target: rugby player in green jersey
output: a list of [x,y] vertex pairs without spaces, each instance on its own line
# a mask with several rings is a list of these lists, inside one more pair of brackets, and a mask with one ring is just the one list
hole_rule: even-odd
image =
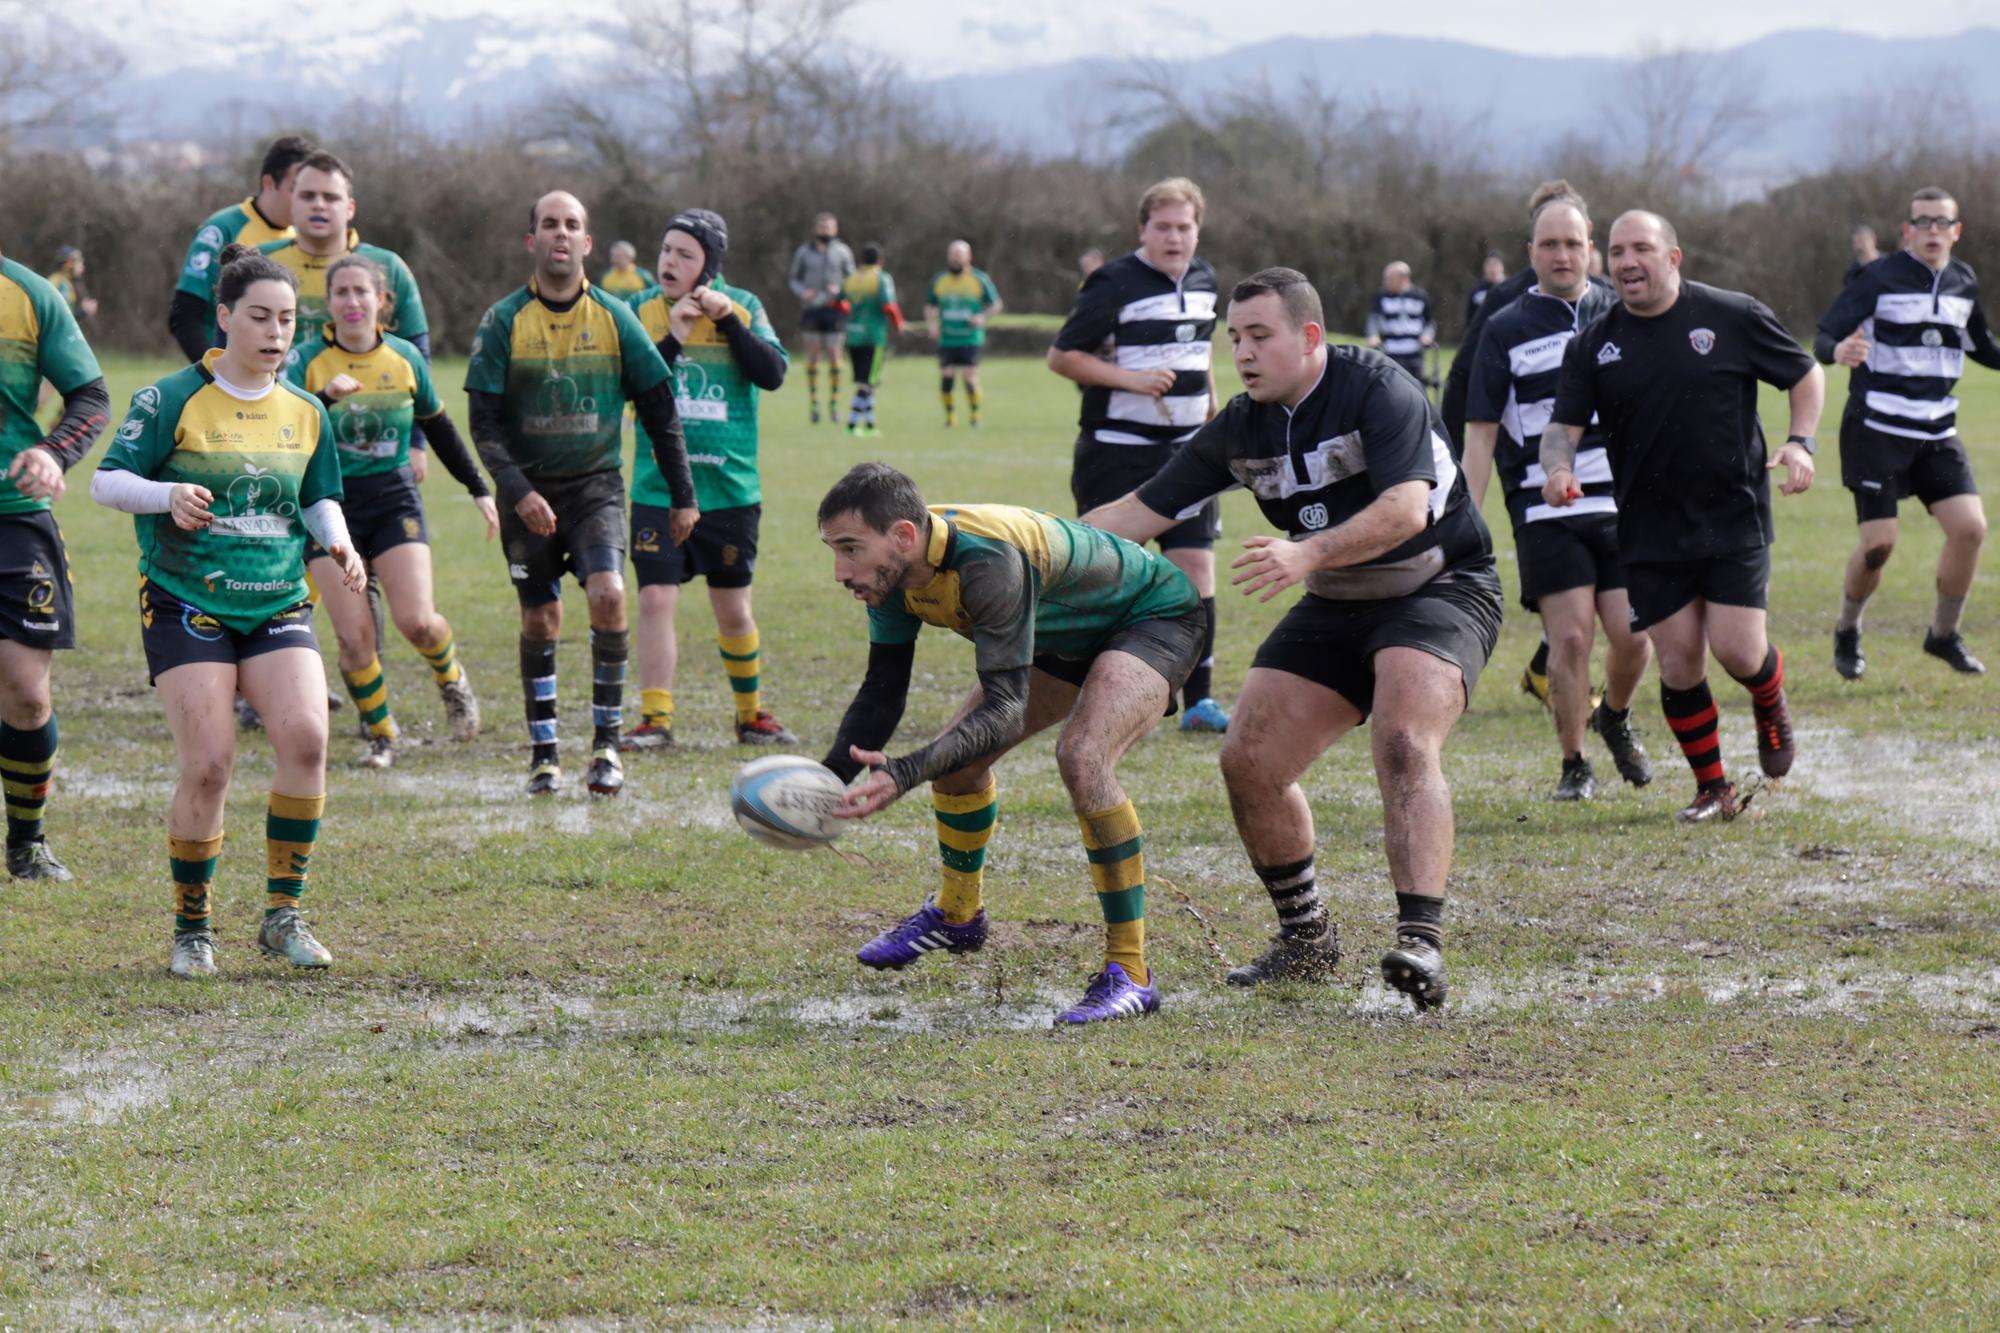
[[[1057,763],[1076,812],[1106,931],[1105,960],[1079,1003],[1056,1017],[1062,1025],[1138,1016],[1158,1009],[1159,992],[1144,955],[1144,866],[1140,821],[1115,772],[1124,753],[1159,722],[1201,651],[1205,622],[1193,584],[1167,560],[1103,531],[1028,509],[1002,505],[928,506],[912,479],[881,463],[852,468],[821,501],[820,537],[834,552],[834,577],[868,606],[870,648],[867,672],[824,762],[852,784],[836,814],[853,819],[873,814],[922,783],[930,783],[943,870],[940,890],[914,914],[864,945],[858,959],[868,967],[901,969],[936,948],[959,954],[982,948],[988,931],[980,894],[984,853],[998,812],[994,762],[1026,738],[1060,723]],[[893,760],[881,752],[901,720],[913,669],[915,641],[925,624],[947,628],[973,641],[978,682],[953,722],[931,743]]]
[[296,235],[263,243],[259,248],[295,275],[299,291],[299,329],[308,333],[323,328],[328,321],[326,278],[330,264],[347,254],[362,254],[384,272],[387,282],[386,331],[412,343],[429,359],[428,324],[417,285],[406,263],[392,251],[362,242],[352,225],[357,209],[353,172],[339,156],[319,150],[302,161],[296,170],[291,214]]
[[98,309],[97,299],[89,296],[83,285],[86,263],[84,253],[75,246],[63,245],[56,252],[57,266],[46,278],[80,321],[94,317]]
[[846,428],[850,435],[878,436],[875,412],[875,392],[880,385],[890,334],[904,331],[904,317],[897,300],[893,278],[882,267],[882,246],[871,241],[860,249],[860,268],[844,283],[843,296],[849,311],[846,341],[855,385]]
[[[498,513],[485,480],[438,398],[428,365],[415,345],[383,330],[389,312],[386,275],[371,258],[353,253],[333,261],[324,274],[331,322],[302,344],[288,362],[287,378],[319,397],[330,408],[345,494],[343,507],[357,550],[383,584],[396,627],[428,663],[443,703],[453,739],[467,742],[479,733],[479,706],[457,655],[451,626],[435,609],[426,514],[410,465],[410,443],[419,420],[429,432],[440,461],[469,492],[485,521],[489,541],[498,532]],[[307,560],[339,639],[341,672],[370,738],[361,765],[384,769],[393,762],[400,730],[389,707],[376,627],[366,596],[354,596],[335,586],[329,556],[313,543]]]
[[987,273],[972,266],[970,243],[956,239],[947,246],[947,268],[933,277],[926,300],[925,316],[928,330],[937,345],[941,379],[940,387],[947,428],[955,424],[953,386],[955,377],[963,375],[970,426],[977,427],[982,403],[979,370],[988,321],[1002,310],[1001,298]]
[[210,216],[196,232],[180,270],[169,313],[169,328],[188,361],[197,363],[215,342],[215,292],[222,250],[232,242],[255,246],[292,235],[292,189],[298,165],[315,151],[315,145],[300,136],[285,136],[272,142],[261,163],[257,193]]
[[619,240],[610,247],[610,265],[598,285],[609,293],[628,300],[655,287],[654,277],[636,264],[636,249],[629,241]]
[[535,264],[532,279],[485,312],[472,346],[466,384],[475,446],[499,490],[502,543],[521,609],[520,666],[533,751],[528,794],[551,795],[560,789],[556,718],[556,646],[562,622],[561,579],[566,571],[583,584],[589,608],[593,670],[593,743],[586,784],[593,795],[616,796],[624,782],[619,747],[628,644],[625,586],[626,512],[621,462],[623,412],[629,401],[645,430],[670,499],[666,537],[675,546],[687,539],[700,517],[676,408],[672,373],[630,306],[589,283],[583,269],[591,248],[586,209],[574,196],[557,190],[534,203],[525,245]]
[[688,208],[669,220],[657,259],[658,286],[633,302],[639,320],[673,373],[675,400],[701,515],[690,536],[681,544],[668,541],[672,497],[658,469],[644,423],[639,426],[632,490],[633,562],[640,584],[639,644],[642,720],[621,742],[629,750],[673,745],[673,687],[677,661],[675,618],[681,585],[700,575],[707,581],[724,668],[732,689],[737,741],[749,744],[796,744],[796,739],[761,704],[761,639],[751,611],[751,585],[758,547],[762,503],[757,461],[759,394],[782,386],[789,361],[757,295],[724,282],[720,270],[729,244],[725,220],[709,210]]
[[[53,651],[75,646],[72,589],[65,547],[50,506],[66,489],[64,473],[87,454],[108,422],[109,400],[103,376],[66,302],[50,284],[21,265],[0,256],[0,782],[4,782],[7,832],[6,865],[13,878],[28,880],[69,880],[71,874],[47,848],[42,819],[53,778],[59,732],[50,689]],[[63,414],[46,434],[35,422],[36,401],[45,380],[63,398]]]
[[340,510],[341,476],[327,411],[315,397],[283,381],[281,373],[293,339],[297,297],[290,272],[250,248],[234,244],[223,252],[215,318],[228,346],[140,391],[92,481],[93,499],[137,517],[142,645],[176,745],[181,770],[167,821],[176,918],[170,970],[178,977],[215,973],[210,900],[237,740],[229,703],[239,689],[262,714],[276,759],[266,816],[267,900],[257,944],[262,952],[301,967],[326,967],[332,957],[308,928],[299,908],[325,804],[326,680],[306,598],[304,557],[308,533],[325,548],[346,587],[358,593],[366,578]]

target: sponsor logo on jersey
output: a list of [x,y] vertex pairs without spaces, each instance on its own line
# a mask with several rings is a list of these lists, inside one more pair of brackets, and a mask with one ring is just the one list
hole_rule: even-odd
[[52,609],[55,601],[55,588],[52,582],[44,580],[31,584],[26,598],[29,609],[36,612],[46,613]]
[[1921,341],[1924,346],[1935,348],[1942,345],[1943,338],[1941,332],[1935,328],[1926,328],[1921,335]]
[[289,579],[247,580],[230,577],[224,569],[215,569],[201,576],[208,591],[213,592],[218,590],[235,593],[265,593],[294,591],[297,583]]
[[1601,347],[1595,362],[1600,366],[1611,364],[1622,360],[1622,355],[1616,344],[1607,342]]
[[1196,330],[1193,324],[1184,323],[1177,326],[1175,332],[1176,342],[1185,344],[1193,341],[1196,334]]
[[1697,354],[1705,357],[1711,352],[1715,344],[1715,335],[1713,331],[1704,327],[1691,330],[1688,336],[1692,347]]

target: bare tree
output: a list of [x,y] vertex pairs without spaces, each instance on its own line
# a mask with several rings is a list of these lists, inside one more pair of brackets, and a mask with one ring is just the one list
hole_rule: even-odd
[[59,131],[74,131],[109,117],[103,112],[103,92],[125,65],[122,54],[92,34],[21,0],[0,0],[0,142],[27,140]]
[[1736,148],[1756,141],[1768,132],[1773,115],[1757,88],[1757,71],[1741,59],[1693,50],[1647,48],[1599,94],[1599,112],[1617,158],[1627,163],[1633,176],[1647,191],[1677,194],[1713,183],[1717,167]]

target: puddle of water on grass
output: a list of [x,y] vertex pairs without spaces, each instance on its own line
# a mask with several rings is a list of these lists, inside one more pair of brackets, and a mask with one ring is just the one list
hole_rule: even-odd
[[1798,758],[1789,781],[1813,796],[1839,803],[1846,813],[1871,813],[1918,831],[1947,834],[1989,846],[2000,846],[2000,747],[1993,744],[1950,744],[1897,735],[1859,737],[1844,729],[1804,727],[1797,730]]
[[12,1108],[19,1116],[104,1125],[128,1111],[163,1101],[169,1093],[166,1069],[127,1051],[119,1054],[76,1058],[63,1061],[59,1068],[63,1078],[73,1084],[60,1091],[46,1094],[23,1094],[0,1097],[0,1108]]

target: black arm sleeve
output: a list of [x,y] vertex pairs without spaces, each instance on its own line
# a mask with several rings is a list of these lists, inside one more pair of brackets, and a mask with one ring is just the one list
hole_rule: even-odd
[[1823,330],[1816,332],[1812,350],[1814,357],[1822,364],[1833,364],[1837,339]]
[[492,477],[502,508],[512,509],[535,488],[512,458],[506,442],[505,401],[503,395],[467,389],[473,440],[480,459]]
[[900,792],[908,792],[916,786],[999,752],[1019,739],[1025,728],[1029,667],[1018,667],[996,672],[979,672],[983,698],[971,713],[927,745],[910,754],[889,760],[888,771]]
[[101,376],[63,395],[63,413],[49,433],[38,444],[52,454],[65,472],[88,454],[108,423],[110,403],[106,381]]
[[915,653],[915,642],[895,644],[871,643],[866,674],[842,720],[824,764],[845,782],[851,782],[862,766],[851,757],[849,746],[880,752],[894,734],[906,706]]
[[490,492],[486,480],[479,472],[472,454],[447,414],[441,411],[419,423],[429,433],[435,456],[440,464],[475,498],[488,496]]
[[1975,301],[1967,326],[1967,354],[1979,364],[1991,369],[2000,369],[2000,345],[1997,345],[1985,317],[1981,306]]
[[[420,451],[429,448],[425,422],[421,419],[414,421],[410,442],[411,449]],[[411,336],[407,340],[419,351],[427,365],[432,359],[429,336],[427,332]],[[455,471],[454,476],[459,477]]]
[[656,348],[670,368],[683,349],[682,345],[677,336],[670,332],[656,343]]
[[172,297],[168,321],[170,330],[177,344],[190,362],[199,362],[211,345],[207,329],[208,305],[202,298],[177,290]]
[[783,384],[787,368],[785,358],[780,350],[755,334],[733,310],[716,323],[716,327],[723,333],[737,367],[753,385],[766,392],[778,390]]
[[636,415],[651,441],[656,462],[669,490],[674,508],[693,508],[697,506],[683,434],[674,397],[674,380],[669,377],[632,400]]

